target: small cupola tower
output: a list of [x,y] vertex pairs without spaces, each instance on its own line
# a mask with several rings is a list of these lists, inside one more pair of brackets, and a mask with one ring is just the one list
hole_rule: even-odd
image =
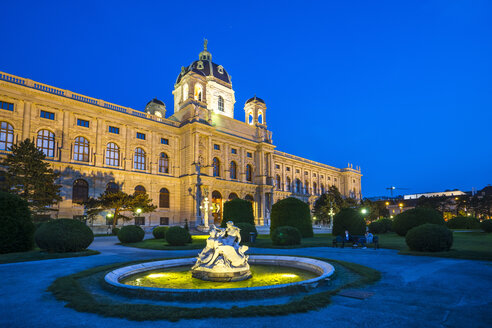
[[266,127],[266,121],[265,117],[266,109],[266,105],[264,101],[260,98],[255,96],[246,101],[244,109],[245,113],[245,122],[250,125],[255,126],[258,124],[262,125]]
[[211,53],[207,50],[208,41],[206,38],[204,41],[204,49],[203,51],[199,53],[199,60],[204,61],[212,61],[212,57]]

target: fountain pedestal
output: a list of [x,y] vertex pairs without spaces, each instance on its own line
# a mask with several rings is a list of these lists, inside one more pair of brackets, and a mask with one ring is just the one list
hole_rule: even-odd
[[248,256],[244,254],[249,247],[239,244],[241,240],[240,233],[240,229],[236,227],[229,221],[226,229],[217,228],[212,224],[209,232],[210,236],[207,240],[206,246],[199,255],[195,264],[192,268],[192,277],[204,280],[222,282],[246,280],[251,277],[250,268],[248,262]]

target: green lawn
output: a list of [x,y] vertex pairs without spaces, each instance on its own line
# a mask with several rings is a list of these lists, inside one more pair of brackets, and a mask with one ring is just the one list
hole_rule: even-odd
[[25,252],[12,253],[4,254],[0,254],[0,264],[20,262],[33,261],[42,260],[63,258],[74,257],[88,256],[93,255],[100,254],[100,252],[88,249],[84,251],[79,252],[59,253],[51,253],[42,251],[37,248],[31,251]]
[[[379,235],[380,241],[380,247],[384,248],[400,250],[400,254],[432,256],[463,259],[486,260],[492,261],[492,234],[475,231],[469,232],[455,232],[453,234],[454,240],[452,248],[449,252],[439,252],[435,253],[419,252],[410,251],[407,246],[404,238],[392,233],[383,234]],[[259,235],[254,244],[246,243],[247,246],[262,248],[282,248],[287,249],[291,248],[314,247],[331,247],[333,238],[332,234],[316,234],[315,237],[302,239],[302,244],[293,246],[277,246],[273,245],[269,235]],[[166,241],[161,239],[148,239],[141,242],[121,245],[147,249],[168,250],[202,249],[205,245],[205,240],[209,237],[206,235],[193,236],[193,243],[182,246],[169,246]]]

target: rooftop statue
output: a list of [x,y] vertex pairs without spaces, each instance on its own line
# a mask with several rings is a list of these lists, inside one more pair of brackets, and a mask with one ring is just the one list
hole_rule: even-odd
[[251,277],[250,268],[248,262],[248,257],[245,253],[249,247],[239,244],[241,240],[240,231],[238,227],[234,226],[233,222],[228,221],[226,228],[218,228],[214,225],[211,225],[209,232],[210,235],[206,242],[206,246],[198,256],[195,264],[192,268],[192,276],[199,279],[213,281],[237,281],[247,279]]

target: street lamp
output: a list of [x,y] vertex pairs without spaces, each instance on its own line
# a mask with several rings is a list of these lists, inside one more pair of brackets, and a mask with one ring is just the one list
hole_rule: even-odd
[[367,215],[367,209],[363,208],[361,211],[361,213],[365,215],[366,213]]
[[137,215],[138,214],[142,213],[142,209],[141,208],[137,208],[136,211]]

